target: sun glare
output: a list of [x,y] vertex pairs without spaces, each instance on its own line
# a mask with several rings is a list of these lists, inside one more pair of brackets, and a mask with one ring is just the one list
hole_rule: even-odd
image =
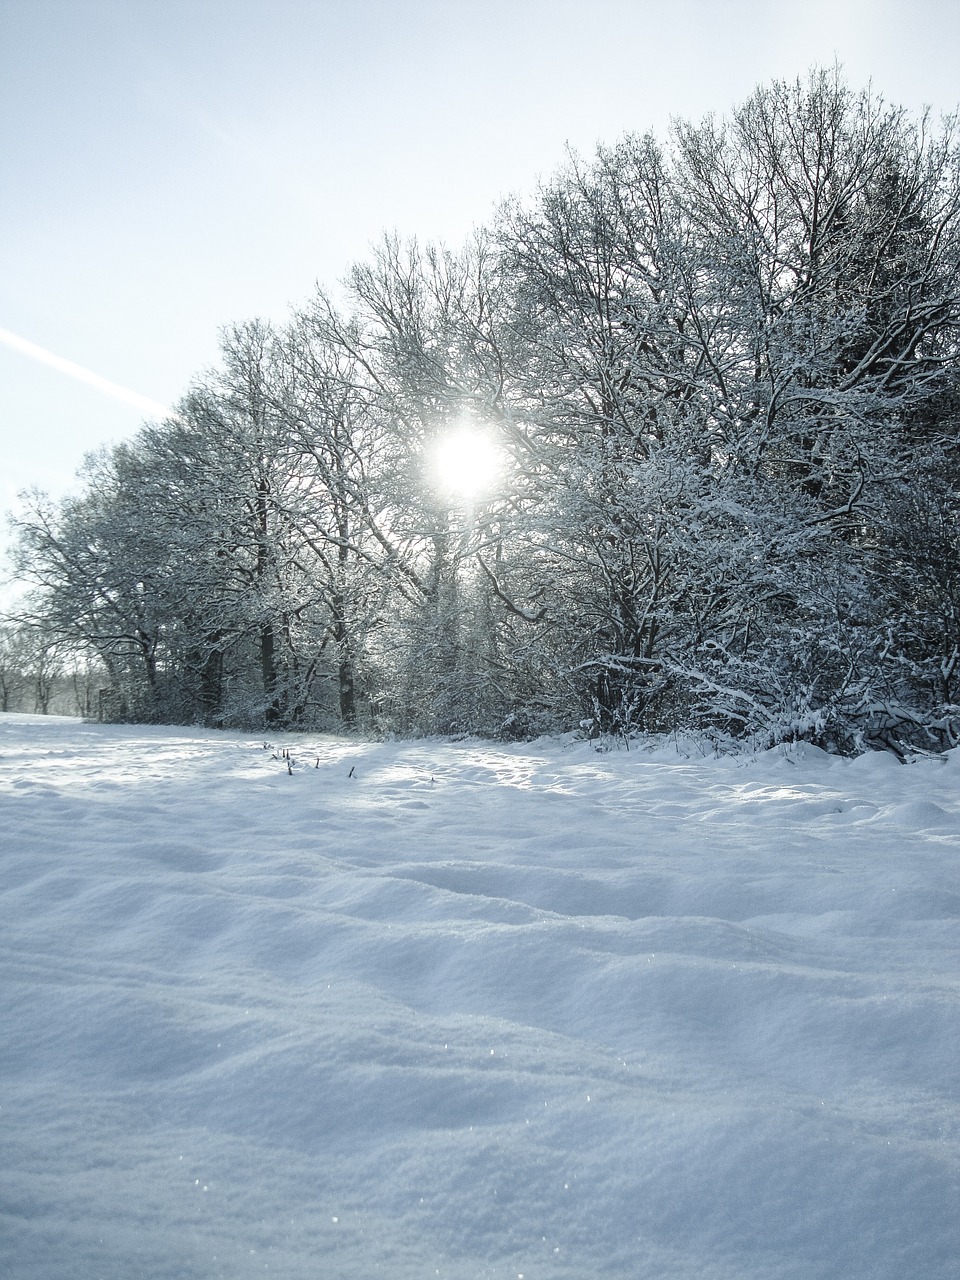
[[501,461],[498,449],[487,433],[475,427],[461,426],[444,435],[437,443],[433,453],[432,466],[437,487],[448,494],[465,499],[476,499],[490,490],[496,481],[500,471]]

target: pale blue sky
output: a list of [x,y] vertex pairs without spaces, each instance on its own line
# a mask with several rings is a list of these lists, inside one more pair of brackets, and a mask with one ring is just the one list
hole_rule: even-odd
[[[960,102],[960,0],[526,0],[475,2],[426,0],[0,0],[0,329],[161,405],[178,398],[195,372],[215,359],[219,325],[257,315],[280,320],[320,282],[332,286],[386,228],[455,244],[507,194],[530,190],[561,162],[567,142],[584,152],[629,130],[665,133],[670,117],[722,113],[760,82],[841,60],[853,86],[871,79],[888,101],[949,112]],[[88,449],[133,433],[144,417],[142,409],[0,340],[0,509],[12,506],[16,489],[33,484],[61,493]]]

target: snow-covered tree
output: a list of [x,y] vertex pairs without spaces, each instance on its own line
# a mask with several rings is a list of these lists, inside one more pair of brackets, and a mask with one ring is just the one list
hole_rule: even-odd
[[[765,741],[801,735],[848,751],[869,743],[943,745],[958,739],[960,550],[953,532],[960,499],[960,156],[952,120],[939,127],[846,86],[838,71],[814,72],[804,80],[764,85],[726,118],[676,124],[667,143],[631,135],[586,161],[575,156],[529,200],[512,200],[459,252],[388,236],[345,282],[343,309],[319,291],[280,332],[256,321],[225,330],[221,365],[198,380],[173,418],[90,463],[82,497],[54,506],[35,496],[19,518],[22,568],[41,589],[35,613],[54,638],[89,647],[109,669],[118,714],[281,725],[330,722],[408,731],[530,732],[589,720],[596,731],[690,726]],[[498,484],[469,498],[439,486],[429,461],[444,439],[468,423],[497,443]]]

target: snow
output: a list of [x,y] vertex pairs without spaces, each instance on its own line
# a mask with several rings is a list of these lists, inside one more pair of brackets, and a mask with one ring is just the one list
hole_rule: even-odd
[[0,716],[0,1275],[26,1280],[285,1277],[493,1280],[864,1278],[955,1280],[960,1252],[960,817],[958,753],[904,765],[883,754],[845,761],[802,746],[733,759],[678,745],[600,753],[587,741],[370,743],[336,738],[260,738],[195,730],[87,725],[71,719]]

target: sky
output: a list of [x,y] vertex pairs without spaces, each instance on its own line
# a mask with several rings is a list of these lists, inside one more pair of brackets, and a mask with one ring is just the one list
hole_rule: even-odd
[[917,0],[501,0],[93,0],[0,0],[0,510],[10,509],[22,487],[67,492],[87,451],[127,437],[183,394],[196,374],[216,361],[220,326],[257,316],[281,322],[320,285],[331,290],[386,230],[457,245],[507,196],[532,191],[562,163],[567,145],[586,153],[628,131],[666,133],[671,118],[725,113],[760,83],[840,61],[852,86],[872,83],[885,97],[914,111],[950,112],[960,101],[960,4]]

